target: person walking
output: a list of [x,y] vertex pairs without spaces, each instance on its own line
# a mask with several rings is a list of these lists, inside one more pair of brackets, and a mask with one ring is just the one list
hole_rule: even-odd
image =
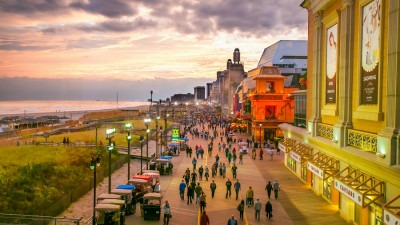
[[272,149],[269,150],[270,160],[273,160],[273,156],[274,154]]
[[197,160],[194,156],[192,160],[193,169],[195,172],[196,168]]
[[212,198],[214,198],[215,191],[217,187],[214,181],[214,179],[210,185],[211,192],[212,194]]
[[262,159],[263,161],[263,156],[264,152],[263,149],[260,149],[259,156],[261,161]]
[[222,170],[223,174],[223,178],[227,177],[226,176],[226,167],[225,163],[223,163]]
[[228,181],[226,183],[226,189],[227,187],[226,192],[226,198],[228,198],[228,194],[229,192],[229,197],[231,197],[231,189],[232,183],[229,178]]
[[243,154],[244,153],[240,152],[239,157],[239,164],[243,164]]
[[196,205],[199,201],[200,196],[202,193],[203,192],[201,187],[200,184],[199,182],[195,188],[196,199],[195,201]]
[[181,200],[184,200],[184,192],[186,188],[186,184],[183,179],[182,182],[180,184],[179,188]]
[[227,156],[229,164],[231,163],[232,154],[233,153],[229,152],[228,151]]
[[233,168],[231,168],[233,176],[233,178],[236,178],[237,171],[237,167],[234,163],[232,167]]
[[272,205],[269,200],[268,200],[265,207],[266,215],[266,216],[269,220],[272,216],[273,218],[272,211]]
[[231,218],[228,219],[228,221],[227,225],[238,225],[238,223],[236,219],[235,220],[234,215],[232,215]]
[[209,174],[209,170],[207,166],[205,166],[205,175],[204,173],[206,180],[207,182],[208,180]]
[[168,225],[169,223],[169,222],[171,215],[171,208],[168,202],[169,201],[165,201],[165,204],[163,205],[164,217],[163,219],[164,225]]
[[206,205],[206,196],[204,192],[203,191],[200,197],[200,210],[202,213],[205,209]]
[[256,158],[256,149],[253,149],[252,152],[252,159],[255,160]]
[[239,192],[241,188],[241,183],[240,185],[239,180],[237,180],[234,185],[234,187],[236,194],[236,200],[238,200],[238,198]]
[[275,200],[277,200],[278,196],[278,191],[280,191],[280,186],[277,180],[275,180],[273,184],[273,188],[275,196]]
[[194,170],[191,175],[192,181],[194,183],[196,183],[197,174]]
[[262,206],[261,201],[260,203],[259,199],[258,197],[255,203],[254,202],[255,217],[256,220],[260,221],[260,213]]
[[268,181],[268,185],[267,183],[265,190],[267,190],[268,198],[269,200],[270,198],[271,192],[273,188],[272,183],[271,185],[271,181]]
[[240,218],[243,222],[244,207],[244,200],[242,200],[238,206],[237,209],[240,213]]
[[215,156],[216,162],[218,165],[219,161],[220,158],[218,154]]
[[189,184],[187,187],[187,202],[188,206],[190,201],[190,204],[192,204],[192,200],[194,193],[194,188],[192,184]]
[[219,170],[220,176],[224,176],[223,175],[222,163],[220,163],[219,166]]
[[199,176],[199,180],[202,181],[202,178],[204,170],[203,166],[201,165],[199,169],[198,168]]
[[209,225],[210,223],[210,221],[208,215],[207,216],[206,211],[203,211],[201,216],[200,219],[200,225]]
[[253,200],[254,192],[251,186],[249,186],[249,188],[246,192],[247,204],[249,208],[251,204],[252,205]]
[[237,154],[235,153],[233,153],[232,160],[233,164],[235,164],[237,159]]

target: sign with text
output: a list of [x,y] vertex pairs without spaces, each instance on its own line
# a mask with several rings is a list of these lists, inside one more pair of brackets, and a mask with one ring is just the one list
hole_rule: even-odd
[[351,188],[344,184],[340,181],[336,179],[334,181],[334,188],[338,190],[339,192],[343,194],[350,199],[362,207],[363,199],[362,195]]
[[336,103],[336,80],[337,60],[337,24],[334,25],[327,30],[326,49],[326,99],[326,103]]
[[307,169],[309,170],[316,175],[322,179],[323,179],[324,171],[319,168],[311,163],[309,161],[307,164]]
[[291,158],[292,158],[296,161],[300,163],[301,163],[301,157],[293,151],[291,151],[290,155],[291,153]]
[[173,128],[172,131],[172,141],[175,141],[179,139],[180,137],[180,129],[178,128]]
[[384,224],[389,225],[400,225],[400,219],[395,216],[390,212],[384,209],[383,212]]
[[286,146],[283,145],[279,143],[279,145],[278,146],[281,151],[286,152]]

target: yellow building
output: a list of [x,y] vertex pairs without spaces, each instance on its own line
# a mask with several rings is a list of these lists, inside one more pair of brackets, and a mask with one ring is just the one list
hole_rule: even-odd
[[400,153],[399,149],[400,103],[400,0],[306,0],[300,5],[308,10],[309,14],[307,118],[307,130],[287,124],[279,125],[286,138],[280,145],[280,149],[285,151],[286,164],[301,179],[311,187],[313,191],[338,208],[341,215],[347,220],[355,224],[400,224],[399,208],[400,180]]

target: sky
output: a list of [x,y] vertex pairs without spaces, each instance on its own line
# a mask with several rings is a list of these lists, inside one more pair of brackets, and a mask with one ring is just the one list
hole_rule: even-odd
[[148,100],[150,89],[154,90],[156,99],[168,97],[175,93],[193,93],[193,87],[216,80],[216,72],[225,69],[227,59],[232,58],[233,50],[239,47],[241,54],[241,59],[246,71],[256,67],[264,48],[280,40],[307,40],[307,11],[300,7],[301,0],[110,0],[0,0],[0,100],[79,100],[114,99],[118,90],[121,100]]

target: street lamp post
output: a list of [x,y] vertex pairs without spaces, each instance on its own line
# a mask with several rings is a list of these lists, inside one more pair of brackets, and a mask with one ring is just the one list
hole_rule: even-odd
[[140,160],[141,164],[141,165],[140,169],[142,175],[143,174],[143,170],[142,172],[143,167],[142,162],[143,164],[143,142],[144,138],[141,134],[140,139],[141,153],[141,162]]
[[158,115],[156,118],[156,159],[158,155],[158,122],[160,118]]
[[110,140],[109,141],[108,149],[109,155],[109,171],[108,188],[108,192],[110,195],[111,191],[111,153],[114,148],[114,145],[112,143],[112,139],[113,135],[116,131],[116,128],[106,129],[106,139]]
[[96,202],[96,167],[100,165],[100,158],[99,153],[96,157],[92,157],[91,159],[91,163],[90,168],[94,170],[94,190],[93,207],[93,219],[92,217],[93,224],[96,224],[95,210]]
[[167,150],[167,118],[170,116],[168,115],[170,114],[166,113],[164,118],[165,126],[164,125],[165,131],[164,133],[165,137],[165,150]]
[[160,143],[160,154],[161,156],[163,152],[162,148],[163,144],[162,146],[162,141],[163,137],[162,132],[163,127],[161,125],[160,128],[160,140],[161,138]]
[[130,169],[131,153],[130,143],[131,139],[130,132],[133,128],[133,124],[131,123],[125,123],[125,128],[128,133],[126,138],[128,142],[128,182],[130,178]]
[[260,139],[259,137],[260,145],[260,150],[261,148],[261,142],[262,144],[261,139],[261,130],[262,124],[261,123],[259,124],[260,130]]
[[148,118],[144,119],[144,120],[146,127],[146,167],[147,171],[149,169],[148,166],[148,161],[149,163],[148,159],[149,155],[148,157],[148,135],[150,131],[149,128],[148,128],[151,121],[151,119],[149,118]]

